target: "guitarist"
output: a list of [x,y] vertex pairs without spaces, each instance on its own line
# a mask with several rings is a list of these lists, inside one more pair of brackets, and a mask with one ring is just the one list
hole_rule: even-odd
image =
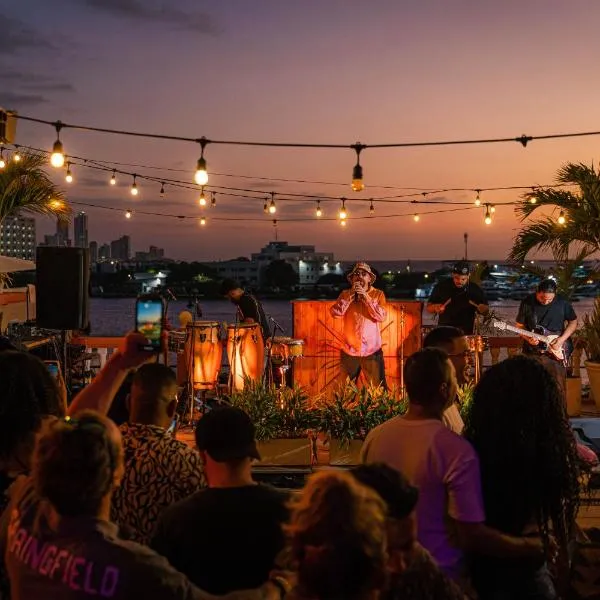
[[517,327],[545,335],[553,334],[560,336],[551,343],[549,348],[544,344],[524,334],[523,353],[534,356],[540,360],[555,376],[562,390],[566,395],[566,361],[557,360],[548,350],[563,350],[567,359],[570,352],[570,338],[577,328],[577,316],[570,302],[557,292],[557,283],[552,279],[545,279],[538,285],[535,293],[531,294],[522,300],[517,317]]

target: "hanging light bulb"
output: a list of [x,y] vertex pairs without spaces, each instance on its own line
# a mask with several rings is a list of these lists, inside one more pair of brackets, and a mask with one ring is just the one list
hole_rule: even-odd
[[207,163],[203,156],[205,145],[206,147],[207,141],[204,137],[199,140],[201,147],[201,155],[197,162],[197,166],[195,174],[194,179],[197,184],[202,186],[207,184],[208,182]]
[[206,224],[206,218],[203,216],[201,216],[200,221],[199,221],[201,226],[205,226]]
[[213,192],[211,192],[211,208],[215,208],[216,206],[216,194],[213,190]]
[[72,183],[73,181],[73,177],[70,168],[70,164],[71,163],[67,162],[67,169],[65,179],[67,183]]
[[480,194],[480,190],[476,190],[476,198],[474,202],[475,206],[479,206],[481,205]]
[[346,219],[342,219],[340,220],[340,224],[342,227],[346,227],[347,223]]
[[529,200],[530,204],[536,204],[537,202],[537,198],[535,196],[531,196]]
[[489,205],[486,205],[486,211],[484,221],[486,225],[490,225],[492,223],[492,219]]
[[369,211],[371,216],[374,215],[375,211],[375,209],[372,199],[370,202],[370,206]]
[[112,175],[110,181],[110,185],[115,186],[117,182],[116,177],[116,170],[113,169]]
[[60,140],[60,132],[62,125],[59,120],[55,125],[57,135],[57,139],[54,143],[50,160],[52,166],[56,168],[61,168],[64,166],[65,160],[62,142]]
[[415,222],[419,222],[420,218],[419,214],[415,213],[413,217],[413,219]]
[[320,200],[318,200],[317,203],[316,213],[316,217],[318,218],[322,217],[323,212],[320,205]]
[[17,148],[15,150],[12,156],[13,161],[18,163],[19,162],[20,162],[22,157],[21,156]]
[[63,202],[59,199],[51,199],[49,203],[51,208],[54,210],[59,210],[64,207],[63,206]]
[[274,194],[275,193],[271,192],[271,199],[268,210],[270,214],[275,214],[277,210],[274,199]]
[[161,188],[159,194],[159,195],[161,199],[165,197],[165,194],[164,183],[161,182]]
[[125,213],[125,218],[127,219],[131,219],[132,215],[132,211],[128,209]]
[[355,149],[357,157],[357,162],[353,169],[352,179],[351,186],[353,191],[358,192],[364,190],[363,173],[362,167],[360,164],[360,153],[365,146],[358,142],[352,146]]
[[348,214],[345,205],[345,198],[342,198],[342,204],[338,214],[339,217],[342,221],[346,219]]
[[199,205],[203,207],[206,206],[206,202],[207,203],[204,191],[204,188],[202,188],[201,193],[199,200]]
[[0,147],[0,169],[4,169],[6,165],[6,164],[3,153],[4,149]]
[[564,225],[566,222],[566,218],[563,210],[560,211],[560,212],[557,220],[559,225]]
[[130,192],[132,196],[137,196],[139,192],[136,181],[136,174],[134,174],[133,177],[133,182],[131,187]]
[[264,213],[267,213],[267,215],[269,211],[268,202],[268,198],[266,198],[265,201],[263,208]]
[[489,205],[490,211],[492,214],[496,212],[496,209],[495,205],[491,204],[493,205]]

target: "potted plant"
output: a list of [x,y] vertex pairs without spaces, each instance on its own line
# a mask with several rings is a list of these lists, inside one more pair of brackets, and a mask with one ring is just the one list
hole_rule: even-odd
[[597,407],[600,408],[600,296],[595,299],[593,311],[583,317],[583,324],[578,333],[578,337],[584,345],[587,360],[584,363],[587,371],[590,385],[590,389]]
[[245,383],[243,390],[234,392],[230,399],[231,404],[244,410],[250,417],[255,426],[257,445],[261,458],[261,464],[298,465],[311,465],[311,445],[307,433],[314,427],[316,414],[308,406],[308,396],[302,388],[280,388],[261,382],[248,379]]

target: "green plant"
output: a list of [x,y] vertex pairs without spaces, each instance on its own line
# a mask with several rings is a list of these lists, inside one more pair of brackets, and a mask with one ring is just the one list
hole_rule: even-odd
[[467,424],[470,416],[470,412],[473,400],[475,386],[475,382],[469,382],[458,387],[457,393],[460,413],[465,425]]
[[587,359],[591,362],[600,362],[600,297],[596,297],[594,307],[591,313],[587,314],[583,317],[583,324],[578,333],[578,338],[582,341],[586,351]]

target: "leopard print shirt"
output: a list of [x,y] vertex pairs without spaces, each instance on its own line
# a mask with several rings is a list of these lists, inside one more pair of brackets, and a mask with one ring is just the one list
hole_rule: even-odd
[[123,535],[139,543],[148,545],[154,534],[159,516],[165,508],[185,498],[206,486],[202,462],[198,452],[187,445],[177,440],[162,427],[132,423],[126,423],[120,426],[123,442],[125,471],[121,485],[116,489],[112,499],[111,520],[119,525]]

